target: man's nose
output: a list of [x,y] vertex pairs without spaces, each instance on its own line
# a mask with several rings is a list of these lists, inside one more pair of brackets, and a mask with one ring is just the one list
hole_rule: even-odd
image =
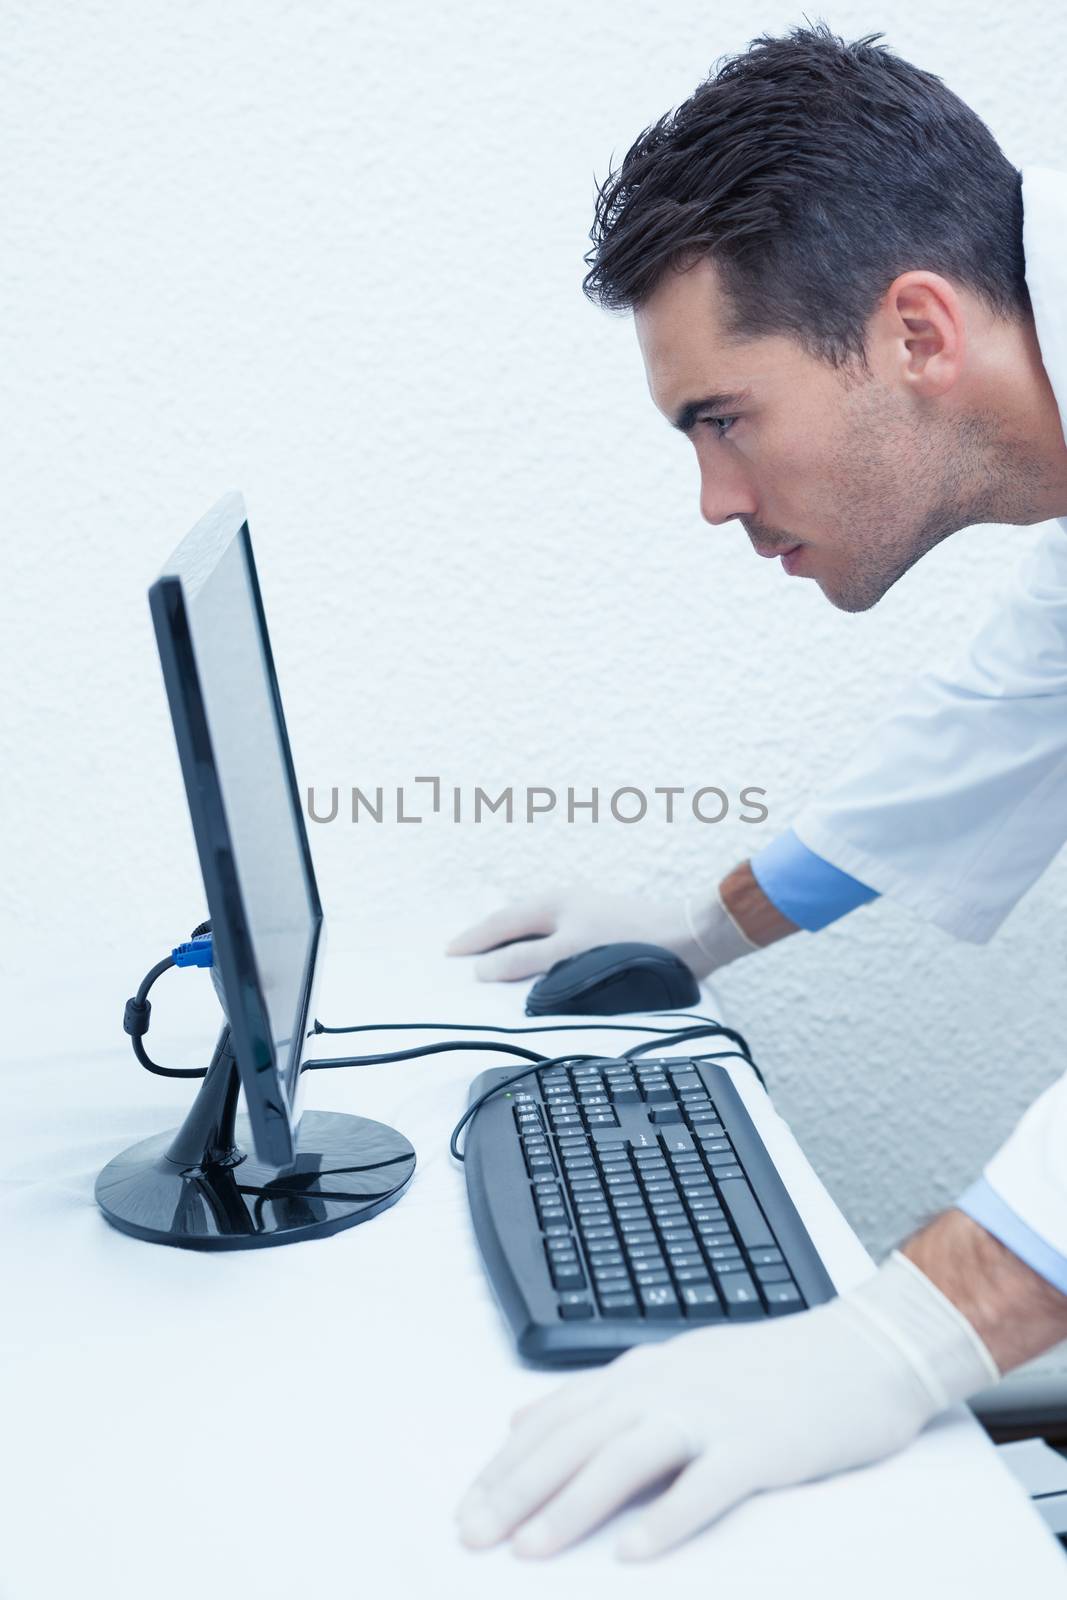
[[755,499],[749,486],[736,478],[719,473],[704,472],[701,479],[700,508],[702,518],[714,527],[744,516],[754,517],[756,508]]

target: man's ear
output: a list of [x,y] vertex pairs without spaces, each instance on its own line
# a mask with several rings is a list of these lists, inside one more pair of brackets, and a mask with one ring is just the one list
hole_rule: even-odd
[[918,395],[934,398],[947,392],[957,381],[962,370],[966,338],[966,325],[962,302],[952,284],[936,273],[915,270],[901,274],[892,282],[875,316],[880,325],[878,332],[900,381]]

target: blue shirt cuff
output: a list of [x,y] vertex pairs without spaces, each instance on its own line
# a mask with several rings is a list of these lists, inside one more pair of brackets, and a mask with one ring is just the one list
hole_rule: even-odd
[[807,931],[817,931],[868,901],[878,897],[878,892],[833,865],[804,845],[790,828],[751,859],[750,865],[757,882],[767,897],[783,915]]
[[957,1208],[969,1216],[1034,1271],[1060,1291],[1067,1295],[1067,1258],[1056,1251],[1011,1209],[986,1179],[982,1178],[972,1185],[955,1203]]

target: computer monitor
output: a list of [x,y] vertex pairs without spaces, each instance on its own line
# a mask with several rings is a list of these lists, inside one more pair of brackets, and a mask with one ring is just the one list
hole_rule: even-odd
[[[211,921],[214,981],[226,1020],[207,1077],[182,1130],[151,1139],[114,1159],[97,1180],[97,1198],[107,1218],[126,1232],[163,1242],[211,1249],[269,1244],[336,1231],[375,1214],[397,1199],[412,1175],[415,1151],[395,1130],[364,1118],[299,1110],[304,1051],[324,937],[324,920],[302,813],[243,500],[235,493],[219,502],[182,541],[148,596]],[[243,1088],[248,1118],[235,1118],[238,1086]]]

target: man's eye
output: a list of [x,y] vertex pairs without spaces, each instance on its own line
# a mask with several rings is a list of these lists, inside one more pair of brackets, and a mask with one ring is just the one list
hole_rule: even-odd
[[708,417],[699,419],[715,431],[717,437],[724,437],[738,419],[732,416],[720,417]]

